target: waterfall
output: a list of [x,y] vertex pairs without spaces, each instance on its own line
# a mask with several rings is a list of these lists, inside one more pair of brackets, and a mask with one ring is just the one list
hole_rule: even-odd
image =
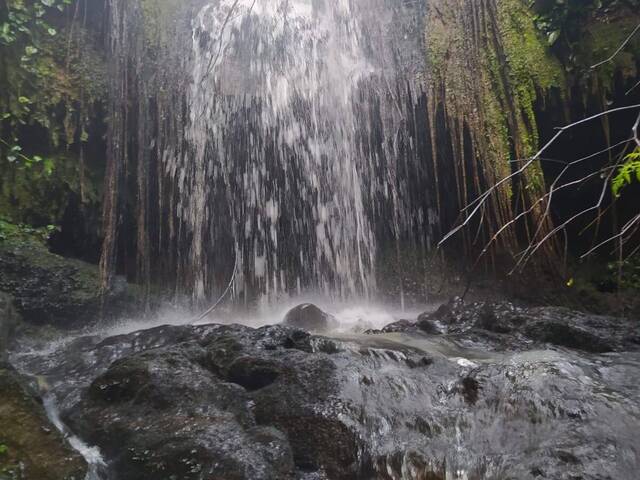
[[[148,76],[136,89],[142,96],[138,122],[157,117],[158,128],[136,128],[134,156],[137,152],[139,182],[150,182],[148,172],[159,170],[158,185],[136,189],[148,196],[157,191],[161,226],[149,228],[139,222],[138,248],[154,243],[154,229],[171,232],[169,243],[157,234],[158,252],[175,249],[173,267],[178,288],[191,293],[196,301],[212,297],[227,283],[235,265],[239,265],[233,289],[236,300],[265,300],[312,291],[340,298],[372,295],[376,289],[376,258],[381,248],[397,248],[397,242],[409,240],[424,244],[435,221],[429,195],[416,189],[424,186],[425,167],[419,163],[420,145],[416,113],[421,93],[420,76],[423,60],[419,6],[414,2],[383,0],[192,0],[174,23],[176,41],[171,45],[154,45],[155,65],[139,67],[148,55],[149,45],[139,46],[134,59],[116,59],[136,66],[137,82],[146,71]],[[156,153],[147,155],[141,145],[152,145]],[[155,101],[149,101],[147,92],[161,91]],[[140,167],[140,163],[157,162],[160,168]],[[128,24],[143,29],[144,18]],[[162,72],[169,65],[182,71]],[[148,211],[136,216],[137,220],[149,217]],[[175,27],[185,17],[184,28]],[[172,105],[166,98],[181,99]]]
[[[320,8],[304,0],[287,1],[227,0],[205,6],[195,20],[193,37],[194,67],[189,97],[190,121],[186,138],[190,151],[181,168],[193,172],[181,188],[180,212],[193,233],[191,252],[193,265],[206,265],[204,250],[209,237],[208,225],[233,233],[237,254],[255,279],[261,279],[266,295],[290,288],[288,263],[296,263],[296,286],[309,279],[328,294],[334,287],[342,294],[368,293],[374,285],[373,266],[376,246],[373,231],[363,205],[369,164],[357,142],[358,120],[354,92],[375,70],[363,50],[360,26],[348,1],[329,1]],[[196,294],[205,295],[204,272],[199,270],[195,281]],[[227,208],[232,212],[227,225],[211,221]],[[215,189],[220,189],[219,201],[215,202]]]

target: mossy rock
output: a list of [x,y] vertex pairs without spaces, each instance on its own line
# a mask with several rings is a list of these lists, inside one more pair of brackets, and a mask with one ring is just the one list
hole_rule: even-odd
[[103,300],[100,293],[100,277],[98,267],[75,259],[66,258],[49,252],[41,232],[4,223],[3,237],[0,241],[0,290],[11,294],[15,299],[16,307],[26,322],[42,325],[46,324],[61,328],[73,328],[97,321],[104,314],[121,313],[131,302],[132,296],[124,279],[118,279],[113,289],[104,300],[105,312],[102,311]]
[[48,419],[40,401],[26,386],[15,370],[5,364],[0,363],[0,480],[81,480],[85,478],[87,467],[83,458],[71,448]]
[[13,297],[0,291],[0,362],[5,358],[11,335],[17,324],[19,319],[19,316],[15,308]]

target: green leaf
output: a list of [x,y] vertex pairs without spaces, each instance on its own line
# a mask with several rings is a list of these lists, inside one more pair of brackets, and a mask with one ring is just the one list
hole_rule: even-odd
[[633,182],[633,177],[640,181],[640,147],[633,152],[629,154],[625,157],[625,163],[619,168],[617,173],[613,178],[611,182],[612,192],[615,197],[619,197],[622,189]]
[[24,96],[20,96],[18,99],[18,102],[22,104],[26,104],[31,102],[29,98]]
[[46,176],[50,176],[53,172],[55,165],[52,159],[45,159],[43,165],[44,172]]

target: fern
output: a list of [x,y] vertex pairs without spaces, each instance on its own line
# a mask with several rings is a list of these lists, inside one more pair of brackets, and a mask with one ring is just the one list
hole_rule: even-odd
[[625,158],[625,162],[619,169],[612,181],[612,191],[615,197],[620,197],[620,191],[626,186],[632,183],[634,176],[640,183],[640,147],[637,147],[635,151],[629,154]]

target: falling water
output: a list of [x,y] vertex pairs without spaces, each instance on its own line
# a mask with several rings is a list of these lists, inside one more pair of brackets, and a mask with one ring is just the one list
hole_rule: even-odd
[[314,290],[341,297],[370,295],[376,288],[374,268],[381,237],[398,238],[406,226],[402,179],[398,172],[400,163],[410,161],[411,140],[402,125],[416,101],[399,97],[413,81],[398,65],[401,50],[391,29],[403,2],[391,8],[384,1],[314,0],[222,0],[205,4],[192,22],[191,78],[187,96],[188,122],[180,155],[169,156],[167,168],[177,183],[177,217],[187,233],[192,287],[196,299],[208,297],[223,281],[211,272],[229,271],[229,263],[241,265],[235,283],[236,295],[258,293],[267,299]]
[[[371,297],[376,291],[376,267],[382,257],[399,254],[402,245],[409,245],[414,252],[426,252],[439,224],[437,200],[429,186],[434,175],[430,157],[435,136],[423,135],[431,122],[424,91],[424,3],[407,0],[198,0],[164,3],[160,14],[139,1],[109,0],[112,71],[109,171],[105,209],[105,239],[102,273],[115,271],[118,242],[113,230],[121,229],[125,239],[134,237],[137,257],[135,278],[141,283],[166,285],[199,301],[218,297],[234,277],[232,295],[237,302],[252,303],[262,299],[270,304],[291,296],[320,293],[334,298]],[[133,202],[135,211],[125,209]]]

